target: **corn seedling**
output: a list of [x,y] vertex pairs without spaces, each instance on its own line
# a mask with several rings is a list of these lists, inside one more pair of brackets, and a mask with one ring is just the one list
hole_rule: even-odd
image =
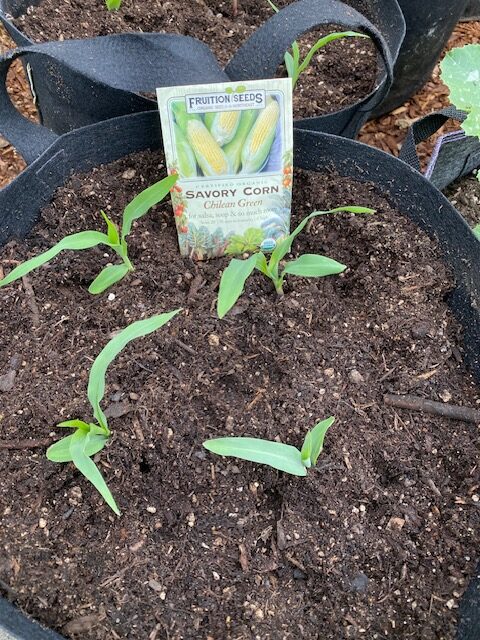
[[276,246],[268,260],[263,252],[255,253],[247,259],[243,260],[233,258],[223,273],[220,282],[217,306],[218,317],[222,319],[234,305],[243,292],[246,281],[255,268],[273,281],[277,295],[283,295],[283,287],[285,276],[289,274],[306,277],[322,277],[341,273],[345,270],[346,266],[330,258],[314,254],[305,254],[295,259],[284,263],[283,269],[280,269],[280,264],[290,251],[295,238],[314,217],[343,211],[358,214],[373,214],[374,210],[364,207],[350,206],[348,207],[340,207],[327,211],[315,211],[304,219],[291,234],[282,239]]
[[0,287],[5,286],[21,278],[37,268],[48,262],[64,250],[85,250],[102,244],[112,249],[122,260],[122,264],[106,266],[90,285],[88,291],[93,294],[100,294],[135,269],[128,257],[128,248],[126,238],[130,232],[133,222],[146,214],[150,208],[162,200],[168,193],[178,178],[178,175],[171,175],[148,188],[135,197],[126,207],[123,213],[121,232],[102,210],[101,214],[107,224],[107,234],[96,231],[84,231],[67,236],[47,251],[19,265],[3,278],[0,282]]
[[122,0],[105,0],[105,2],[106,6],[109,11],[114,11],[118,10],[121,6],[122,2]]
[[[310,49],[303,61],[300,60],[300,49],[297,41],[292,42],[292,53],[287,51],[284,56],[284,61],[288,75],[292,80],[293,88],[295,88],[300,75],[308,68],[316,52],[331,42],[340,39],[348,37],[354,37],[369,38],[367,34],[351,31],[335,32],[327,35],[319,39]],[[271,0],[267,0],[272,9],[277,13],[280,12],[278,8]]]
[[473,231],[477,238],[480,240],[480,223],[473,228]]
[[116,514],[120,514],[118,507],[104,479],[92,458],[96,454],[102,450],[111,434],[106,417],[100,406],[105,390],[105,380],[107,369],[116,356],[123,350],[130,341],[147,335],[158,329],[170,321],[181,309],[135,322],[124,329],[108,342],[97,357],[91,367],[87,391],[87,396],[93,411],[93,415],[96,422],[88,423],[78,419],[64,421],[56,426],[60,427],[71,428],[75,431],[49,447],[46,454],[48,459],[53,462],[73,462],[77,468],[93,485]]
[[309,468],[316,465],[319,456],[323,449],[324,438],[328,430],[334,421],[334,417],[330,417],[320,422],[307,434],[300,450],[293,446],[273,441],[246,437],[227,437],[208,440],[202,444],[206,449],[218,455],[237,458],[270,466],[278,470],[297,476],[306,476]]

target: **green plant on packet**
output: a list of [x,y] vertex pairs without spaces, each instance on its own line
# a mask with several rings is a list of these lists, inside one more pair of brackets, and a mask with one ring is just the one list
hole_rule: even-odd
[[211,439],[202,444],[206,449],[218,455],[237,458],[270,466],[278,470],[297,476],[306,476],[309,468],[316,465],[319,456],[323,449],[324,439],[327,431],[334,422],[334,417],[329,417],[316,425],[306,436],[301,451],[291,445],[261,439],[245,437],[230,437]]
[[47,451],[47,457],[50,461],[61,463],[71,461],[99,492],[105,501],[118,516],[120,513],[116,503],[104,479],[92,458],[97,453],[103,449],[111,433],[108,424],[107,418],[101,408],[100,403],[104,397],[106,372],[109,366],[114,359],[126,346],[132,340],[148,335],[169,322],[182,309],[178,309],[173,311],[135,322],[125,328],[107,343],[95,360],[90,370],[87,394],[96,422],[88,423],[78,419],[64,421],[56,426],[75,429],[74,433],[67,436],[50,446]]
[[229,240],[225,253],[230,255],[235,254],[250,253],[258,250],[264,239],[264,231],[260,228],[251,227],[246,230],[243,235],[232,235]]
[[285,275],[289,274],[306,277],[322,277],[343,272],[347,267],[330,258],[314,254],[305,254],[293,260],[285,262],[282,271],[279,265],[291,250],[293,240],[314,217],[343,211],[358,214],[373,214],[374,210],[368,208],[355,206],[337,207],[328,211],[315,211],[305,218],[292,233],[279,242],[268,259],[263,252],[256,253],[245,260],[233,258],[223,273],[220,282],[217,306],[218,317],[222,319],[234,305],[243,292],[246,280],[256,268],[273,282],[277,295],[283,295],[283,286]]
[[[284,61],[288,75],[292,80],[293,89],[295,87],[300,75],[308,68],[316,52],[331,42],[340,39],[348,37],[354,37],[369,38],[367,34],[351,31],[335,32],[327,35],[319,39],[310,49],[304,60],[300,62],[300,49],[297,41],[292,42],[292,53],[286,52],[284,56]],[[267,0],[272,9],[277,13],[280,12],[278,8],[271,0]]]
[[149,187],[136,196],[124,209],[120,234],[116,226],[102,210],[101,214],[107,225],[107,234],[96,231],[84,231],[67,236],[47,251],[17,266],[0,281],[0,287],[5,286],[21,278],[37,268],[48,262],[64,250],[85,250],[102,244],[111,248],[122,260],[122,264],[106,266],[89,286],[89,292],[93,294],[100,294],[135,269],[128,257],[128,248],[126,237],[130,233],[133,222],[143,216],[156,204],[163,200],[178,179],[178,175],[171,175]]

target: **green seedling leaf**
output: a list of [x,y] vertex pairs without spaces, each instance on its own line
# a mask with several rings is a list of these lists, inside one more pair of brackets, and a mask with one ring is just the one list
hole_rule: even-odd
[[203,443],[203,446],[208,450],[218,455],[229,457],[234,457],[249,461],[267,465],[290,474],[298,476],[305,476],[307,473],[306,469],[302,462],[300,451],[293,446],[275,442],[260,439],[244,437],[227,437],[223,438],[213,439]]
[[312,254],[303,254],[298,259],[288,262],[284,269],[283,274],[291,274],[306,277],[322,277],[342,273],[346,268],[346,266],[330,258],[324,256]]
[[473,228],[473,231],[476,236],[480,241],[480,223]]
[[[47,450],[46,456],[48,460],[58,463],[65,463],[73,460],[71,453],[70,447],[74,433],[51,445]],[[92,434],[91,435],[85,448],[85,454],[91,457],[103,449],[107,441],[107,437],[104,435]],[[89,432],[79,428],[77,431],[86,434]]]
[[99,294],[103,292],[111,286],[121,280],[130,270],[127,264],[122,264],[118,265],[110,265],[104,268],[89,286],[88,291],[92,294]]
[[105,221],[107,225],[108,235],[109,240],[112,246],[119,245],[120,243],[120,239],[117,227],[110,218],[109,218],[102,209],[101,214]]
[[122,233],[122,240],[130,233],[133,222],[147,213],[149,209],[164,199],[174,185],[178,178],[177,173],[169,176],[149,187],[139,194],[126,206],[123,214]]
[[90,371],[87,393],[88,398],[93,410],[94,416],[98,423],[103,429],[106,435],[109,435],[107,419],[100,406],[100,403],[103,398],[105,390],[105,378],[107,369],[116,356],[124,349],[129,342],[135,339],[146,336],[166,324],[176,315],[182,310],[178,309],[173,311],[135,322],[128,326],[107,343],[95,360]]
[[114,11],[118,10],[121,6],[122,2],[122,0],[105,0],[107,9],[110,11]]
[[308,469],[311,465],[312,441],[311,432],[309,431],[306,436],[301,450],[301,456],[302,464]]
[[480,137],[480,44],[470,44],[449,51],[440,65],[442,81],[448,86],[452,103],[459,109],[466,111],[468,115],[462,126],[467,135]]
[[70,452],[73,462],[80,472],[89,480],[102,496],[105,501],[116,514],[120,516],[120,512],[114,499],[104,479],[93,460],[89,457],[88,450],[90,441],[92,437],[90,433],[86,433],[78,429],[71,437],[70,446]]
[[310,433],[311,439],[311,449],[310,460],[312,465],[316,465],[318,458],[320,454],[323,450],[323,445],[325,436],[328,430],[332,425],[336,419],[334,417],[330,417],[320,422],[314,427]]
[[277,13],[279,12],[279,8],[270,0],[267,0],[268,3],[274,12]]
[[70,420],[62,422],[58,424],[57,423],[57,427],[66,428],[71,428],[80,429],[85,431],[89,431],[91,426],[87,423],[81,420],[75,419],[71,420]]
[[82,250],[94,247],[100,244],[111,245],[107,235],[96,231],[85,231],[67,236],[47,251],[19,265],[0,281],[0,287],[7,285],[14,281],[19,279],[51,260],[64,250]]
[[243,292],[245,283],[247,279],[253,271],[256,265],[258,257],[255,253],[246,260],[232,259],[222,275],[220,283],[217,305],[217,312],[220,319],[224,317],[228,311],[232,308],[240,296]]

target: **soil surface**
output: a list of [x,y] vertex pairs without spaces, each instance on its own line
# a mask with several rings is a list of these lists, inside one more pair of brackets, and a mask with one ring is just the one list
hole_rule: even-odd
[[[325,640],[360,638],[454,640],[458,602],[474,570],[478,546],[479,507],[478,426],[384,406],[383,393],[409,393],[440,401],[478,406],[478,390],[461,362],[457,325],[443,300],[452,284],[432,242],[395,210],[375,187],[330,174],[295,173],[293,225],[312,210],[346,203],[376,207],[376,216],[337,215],[319,219],[294,243],[294,253],[324,253],[350,266],[342,276],[319,279],[289,278],[284,299],[278,300],[262,274],[253,275],[235,309],[221,322],[214,313],[216,292],[227,258],[197,264],[179,255],[171,204],[162,204],[135,225],[128,244],[136,272],[99,298],[88,294],[87,285],[112,256],[101,249],[62,254],[26,280],[0,290],[1,482],[0,592],[33,616],[73,640],[254,639],[321,638]],[[103,228],[99,210],[105,208],[116,220],[131,197],[166,173],[161,154],[142,153],[73,178],[58,192],[27,243],[10,243],[0,253],[3,272],[76,230]],[[45,445],[66,434],[53,425],[68,418],[91,419],[85,391],[91,363],[112,334],[134,320],[182,306],[183,313],[155,334],[129,345],[109,368],[104,406],[110,411],[111,441],[96,459],[123,513],[118,519],[72,465],[54,465],[45,458]],[[232,434],[276,438],[299,447],[308,428],[329,415],[336,416],[317,467],[305,478],[292,477],[258,465],[214,456],[201,448],[204,439]]]
[[448,187],[445,194],[452,203],[462,214],[468,223],[473,227],[480,223],[480,181],[474,174],[461,178]]
[[[195,37],[206,43],[216,55],[221,64],[225,65],[236,51],[255,29],[272,16],[272,10],[266,1],[241,0],[238,15],[233,16],[232,3],[228,0],[170,0],[166,2],[139,2],[135,0],[125,0],[119,12],[108,12],[101,0],[83,0],[81,4],[72,0],[62,0],[61,11],[57,0],[43,0],[39,5],[30,7],[26,14],[15,21],[18,27],[34,40],[39,41],[89,37],[131,31],[176,33]],[[315,55],[311,65],[300,78],[294,93],[294,117],[309,117],[336,111],[362,99],[374,89],[377,72],[377,59],[375,47],[369,39],[346,38],[329,44]],[[321,30],[317,30],[299,39],[303,58],[318,38],[333,31],[347,30],[343,27],[327,25]],[[361,9],[363,0],[352,0],[349,4]],[[292,0],[279,0],[278,7],[289,5]],[[279,74],[285,75],[284,69],[280,69]]]

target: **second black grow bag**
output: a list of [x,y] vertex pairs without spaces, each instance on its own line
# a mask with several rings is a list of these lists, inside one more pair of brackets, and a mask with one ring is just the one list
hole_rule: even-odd
[[217,82],[239,81],[274,77],[285,53],[299,36],[324,24],[335,24],[369,34],[377,49],[380,68],[374,90],[361,101],[330,114],[299,120],[295,124],[303,128],[353,137],[386,95],[393,81],[393,69],[405,32],[405,24],[397,0],[368,0],[370,20],[351,7],[338,0],[300,0],[275,13],[243,44],[223,71],[208,46],[193,38],[170,34],[127,33],[88,39],[34,44],[19,31],[8,18],[9,13],[15,16],[23,12],[30,1],[0,0],[0,19],[20,48],[4,56],[4,64],[18,57],[26,61],[32,88],[43,123],[58,134],[102,120],[140,111],[156,109],[156,102],[139,94],[155,93],[155,87]]
[[[296,129],[294,135],[295,166],[314,171],[336,170],[341,175],[376,184],[390,200],[394,206],[439,243],[444,260],[455,276],[456,286],[448,302],[464,330],[464,358],[480,383],[480,254],[478,242],[461,216],[432,184],[407,164],[381,151],[357,142],[328,134],[322,134]],[[72,173],[88,170],[102,163],[108,163],[133,152],[161,146],[161,138],[159,116],[153,112],[133,114],[94,124],[58,137],[38,125],[24,121],[24,132],[28,132],[37,156],[22,174],[0,192],[0,246],[15,237],[23,237],[31,231],[39,216],[41,208],[51,199],[56,188],[64,184]],[[0,602],[0,637],[9,640],[45,640],[58,637],[30,624],[23,615]],[[473,640],[478,637],[478,612],[480,608],[479,576],[472,581],[460,608],[460,619],[457,640]]]

